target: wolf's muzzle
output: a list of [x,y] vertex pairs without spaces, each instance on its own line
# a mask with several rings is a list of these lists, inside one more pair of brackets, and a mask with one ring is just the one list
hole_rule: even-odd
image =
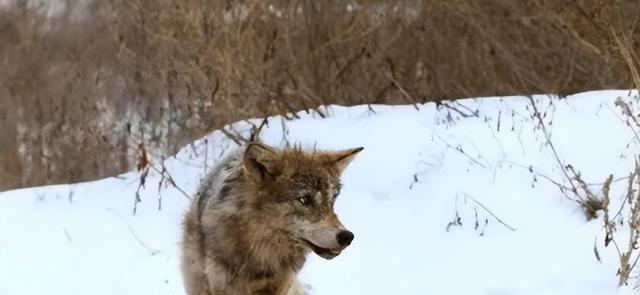
[[345,247],[351,244],[351,243],[354,238],[354,234],[351,232],[347,230],[342,230],[337,234],[336,238],[340,246]]

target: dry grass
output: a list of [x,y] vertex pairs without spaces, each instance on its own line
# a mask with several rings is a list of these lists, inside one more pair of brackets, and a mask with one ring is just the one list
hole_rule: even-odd
[[[629,284],[632,279],[637,283],[640,278],[640,271],[637,266],[640,258],[640,154],[636,154],[634,158],[635,168],[628,176],[616,179],[611,175],[601,184],[599,192],[592,189],[599,184],[591,184],[584,180],[580,172],[571,165],[563,163],[560,158],[556,156],[557,161],[570,187],[564,185],[547,177],[552,183],[558,186],[564,192],[568,199],[575,201],[579,204],[587,220],[591,220],[602,217],[604,234],[604,247],[614,245],[619,259],[618,277],[620,286]],[[640,144],[640,139],[637,134],[640,124],[637,124],[637,118],[640,114],[634,114],[630,103],[619,98],[616,103],[628,121],[628,125],[635,135],[636,144]],[[626,193],[619,207],[613,208],[610,192],[613,184],[622,182],[626,180]],[[596,259],[600,260],[600,254],[597,244],[593,246]],[[535,112],[533,117],[538,116],[539,124],[544,124],[542,119]],[[547,136],[547,145],[554,149],[551,141]],[[628,232],[628,236],[623,235]]]
[[591,89],[629,88],[638,83],[638,73],[629,66],[637,56],[640,37],[635,29],[640,18],[640,7],[634,1],[570,0],[484,0],[393,1],[363,0],[355,2],[298,0],[238,1],[67,0],[63,12],[47,18],[35,1],[14,1],[0,9],[0,133],[0,189],[93,179],[135,168],[138,145],[144,143],[152,161],[157,161],[193,139],[236,120],[275,114],[295,118],[293,111],[311,109],[327,104],[415,103],[465,97],[540,93],[568,94]]
[[[619,286],[625,285],[629,284],[630,279],[639,280],[637,264],[640,259],[640,254],[638,244],[640,237],[640,191],[638,186],[640,182],[639,174],[640,170],[640,163],[637,158],[635,164],[635,169],[628,178],[627,195],[615,214],[611,214],[609,191],[612,177],[608,178],[603,187],[603,205],[602,210],[604,214],[603,218],[605,234],[604,245],[606,247],[613,244],[618,254],[620,267],[617,274],[619,278]],[[615,234],[620,231],[629,233],[626,239]]]
[[[629,279],[634,279],[637,286],[640,278],[640,272],[637,266],[640,259],[639,245],[640,237],[640,154],[636,154],[634,158],[635,164],[635,169],[629,173],[626,190],[626,194],[623,201],[615,214],[611,215],[609,190],[611,183],[611,176],[605,183],[603,190],[603,202],[605,238],[605,247],[611,243],[614,245],[619,257],[620,265],[618,272],[619,282],[620,286],[629,284]],[[630,103],[618,98],[616,105],[620,108],[627,119],[628,126],[632,129],[637,143],[640,143],[640,137],[637,136],[640,129],[637,119],[638,114],[633,113]],[[628,231],[628,237],[621,240],[626,241],[626,247],[622,248],[620,244],[620,236],[616,237],[616,232],[621,230]]]

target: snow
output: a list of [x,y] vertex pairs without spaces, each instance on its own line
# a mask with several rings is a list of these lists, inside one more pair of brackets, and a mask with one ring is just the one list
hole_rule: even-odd
[[[562,172],[533,115],[529,99],[525,97],[488,97],[447,103],[467,115],[477,111],[477,116],[464,117],[452,109],[431,103],[415,106],[330,106],[323,109],[331,116],[324,118],[300,112],[301,119],[283,122],[274,116],[261,136],[266,143],[281,146],[287,141],[327,149],[365,147],[343,176],[344,188],[335,207],[342,221],[356,236],[353,244],[338,257],[328,262],[312,254],[299,277],[310,286],[312,294],[463,294],[468,295],[633,294],[633,285],[617,288],[618,255],[614,248],[603,246],[602,218],[587,222],[577,204],[569,199],[543,175],[566,185]],[[137,171],[93,182],[22,189],[0,193],[0,294],[184,294],[179,268],[180,222],[189,200],[154,171],[149,172],[135,216],[132,212],[140,175]],[[588,183],[602,183],[610,173],[616,178],[626,176],[632,170],[638,145],[620,110],[614,104],[616,97],[635,102],[636,92],[611,90],[581,93],[563,99],[541,96],[533,97],[551,133],[551,139],[564,166],[571,163]],[[178,186],[189,194],[193,194],[200,176],[235,146],[218,131],[189,145],[164,163]],[[611,194],[613,208],[622,201],[626,182],[614,182]],[[230,127],[247,132],[247,123],[237,123]],[[594,245],[598,247],[601,263],[595,258]],[[452,224],[458,214],[461,225]],[[624,244],[625,231],[618,236]]]

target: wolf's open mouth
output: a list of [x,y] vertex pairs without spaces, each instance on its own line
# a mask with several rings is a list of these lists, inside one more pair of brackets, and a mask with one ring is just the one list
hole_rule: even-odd
[[341,253],[342,249],[333,249],[323,248],[314,244],[311,242],[305,239],[303,239],[303,240],[312,251],[321,257],[324,258],[328,260],[333,258],[337,256]]

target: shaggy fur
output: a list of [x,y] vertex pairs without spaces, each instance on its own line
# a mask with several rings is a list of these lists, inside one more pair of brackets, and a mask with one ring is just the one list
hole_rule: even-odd
[[250,294],[287,295],[302,294],[302,290],[295,277],[311,251],[326,259],[330,259],[340,254],[351,242],[353,234],[345,229],[334,212],[333,206],[340,189],[340,174],[362,148],[358,148],[335,152],[306,152],[298,148],[277,149],[258,143],[253,143],[237,151],[224,160],[202,180],[198,192],[184,218],[183,254],[181,266],[187,295],[245,295]]

